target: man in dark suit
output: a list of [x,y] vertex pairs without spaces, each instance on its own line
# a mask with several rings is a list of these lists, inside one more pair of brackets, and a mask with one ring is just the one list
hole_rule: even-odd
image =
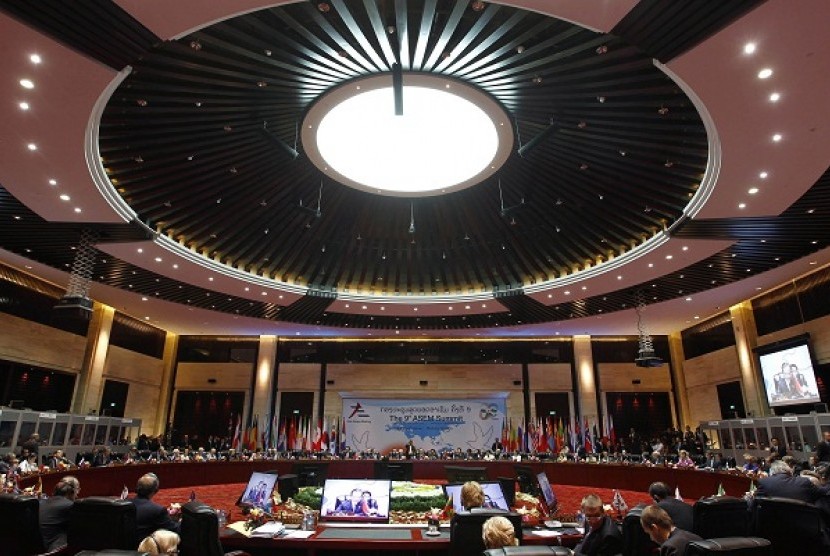
[[179,524],[173,521],[164,507],[153,502],[152,497],[159,491],[159,480],[155,474],[149,473],[139,478],[136,488],[136,496],[132,501],[136,508],[136,547],[143,539],[159,529],[165,529],[178,533],[180,528]]
[[681,556],[685,554],[688,545],[693,541],[702,540],[702,538],[688,531],[675,527],[668,513],[657,505],[650,505],[643,510],[640,520],[642,528],[654,542],[660,545],[660,556]]
[[770,441],[769,451],[771,456],[777,459],[780,459],[787,455],[786,448],[779,444],[778,438],[772,438]]
[[785,462],[778,460],[771,463],[768,477],[760,479],[755,494],[757,496],[790,498],[814,504],[823,494],[823,490],[815,485],[806,477],[798,476],[793,476],[793,471]]
[[823,435],[823,439],[816,447],[815,455],[818,462],[823,462],[830,463],[830,431],[824,431]]
[[41,501],[39,507],[39,520],[41,533],[46,551],[50,552],[67,544],[67,532],[69,520],[69,514],[80,489],[79,480],[73,476],[64,476],[56,485],[52,497]]
[[693,507],[686,503],[671,496],[668,485],[662,482],[655,482],[650,485],[649,490],[649,495],[659,507],[666,511],[671,518],[674,525],[678,528],[687,531],[693,531]]
[[601,498],[593,493],[582,498],[581,509],[586,519],[586,534],[583,540],[575,549],[575,556],[614,556],[621,553],[623,549],[623,543],[621,531],[614,521],[605,514]]

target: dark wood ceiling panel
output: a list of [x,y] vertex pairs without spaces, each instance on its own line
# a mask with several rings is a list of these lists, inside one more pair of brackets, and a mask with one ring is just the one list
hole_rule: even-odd
[[0,0],[0,10],[45,34],[65,45],[118,71],[135,62],[156,44],[162,42],[159,38],[111,0],[86,0],[82,2],[68,2],[64,0],[39,0],[35,2],[24,2],[13,0]]
[[667,62],[692,48],[764,2],[766,0],[733,0],[721,2],[706,0],[642,0],[612,29],[611,34],[616,35],[637,46],[649,55],[663,63]]

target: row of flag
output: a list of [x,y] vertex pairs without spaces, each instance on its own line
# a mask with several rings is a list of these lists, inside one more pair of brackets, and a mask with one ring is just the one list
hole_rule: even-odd
[[600,445],[603,441],[612,445],[616,444],[616,434],[614,430],[613,417],[607,414],[601,431],[596,421],[589,423],[588,418],[584,419],[584,424],[580,425],[579,421],[553,417],[532,419],[528,424],[523,419],[514,425],[512,419],[505,419],[502,426],[501,442],[505,450],[512,452],[516,451],[533,453],[540,452],[549,452],[557,453],[565,447],[574,452],[583,446],[586,452],[598,452]]
[[338,417],[319,419],[315,422],[311,417],[293,416],[278,423],[276,415],[271,418],[266,417],[260,426],[259,416],[255,414],[250,425],[243,429],[241,416],[237,416],[236,424],[233,430],[231,447],[236,450],[275,449],[281,451],[301,450],[305,451],[339,453],[345,450],[345,420]]

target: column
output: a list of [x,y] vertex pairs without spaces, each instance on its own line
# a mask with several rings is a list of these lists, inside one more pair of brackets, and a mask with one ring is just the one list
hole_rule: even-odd
[[157,411],[153,430],[150,434],[155,435],[159,435],[163,434],[167,431],[166,426],[171,413],[172,394],[175,380],[175,372],[177,361],[177,354],[179,335],[168,331],[166,334],[163,356],[163,364],[162,373]]
[[[599,413],[597,403],[597,386],[595,377],[591,341],[591,337],[586,335],[574,336],[574,363],[576,371],[576,392],[578,397],[582,420],[581,424],[587,419],[591,422],[599,422]],[[575,417],[579,419],[579,414]]]
[[261,335],[260,340],[254,379],[252,414],[249,419],[255,415],[259,416],[259,425],[260,431],[264,430],[266,418],[270,419],[273,391],[272,387],[275,369],[277,345],[277,337],[272,335]]
[[85,415],[98,410],[103,386],[103,376],[110,335],[115,312],[114,308],[95,302],[87,334],[87,340],[83,363],[77,382],[71,412]]
[[757,360],[752,350],[757,346],[757,330],[750,301],[745,301],[730,307],[730,312],[736,344],[746,411],[757,417],[770,415],[771,412],[763,392]]
[[691,415],[685,378],[684,366],[685,356],[682,343],[682,336],[680,332],[674,332],[668,336],[670,355],[670,366],[674,396],[677,406],[677,411],[680,421],[678,429],[682,430],[687,425],[692,426],[693,429],[697,426],[691,422]]

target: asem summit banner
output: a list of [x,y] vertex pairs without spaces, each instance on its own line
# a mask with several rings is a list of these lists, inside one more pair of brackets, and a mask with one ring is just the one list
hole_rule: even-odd
[[460,448],[465,452],[469,449],[488,450],[500,435],[505,417],[505,399],[469,399],[453,400],[441,399],[419,400],[343,398],[343,420],[345,424],[345,445],[358,452],[370,449],[385,453],[392,449],[401,448],[411,440],[415,447],[427,451],[431,449],[438,451]]

